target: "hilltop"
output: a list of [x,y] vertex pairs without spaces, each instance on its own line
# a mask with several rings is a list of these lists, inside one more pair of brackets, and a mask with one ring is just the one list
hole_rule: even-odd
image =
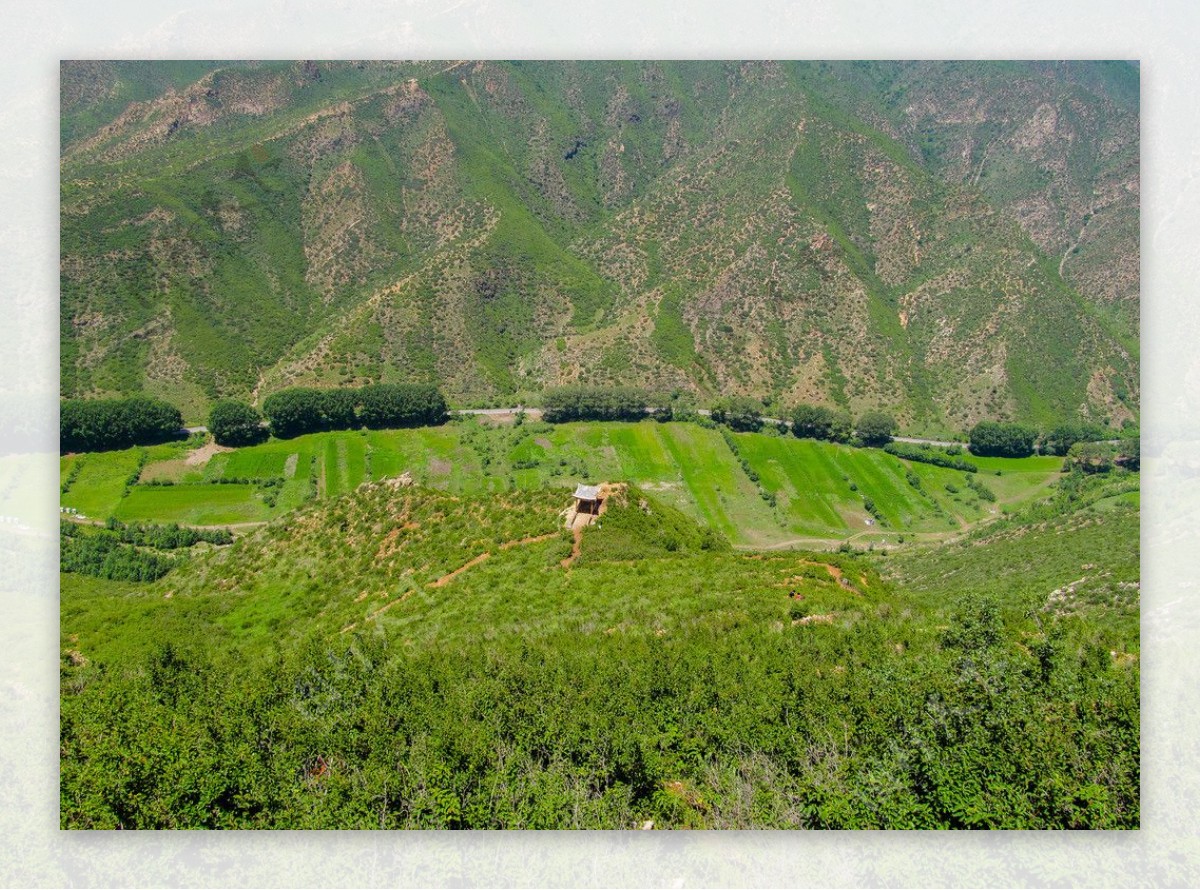
[[1120,423],[1138,416],[1138,71],[1123,63],[586,63],[585,62],[62,63],[62,390],[67,397],[146,392],[169,398],[197,421],[219,395],[258,399],[288,384],[418,380],[438,383],[456,404],[482,404],[568,382],[637,383],[692,391],[891,409],[909,431],[959,431],[988,416],[1042,423],[1080,418]]

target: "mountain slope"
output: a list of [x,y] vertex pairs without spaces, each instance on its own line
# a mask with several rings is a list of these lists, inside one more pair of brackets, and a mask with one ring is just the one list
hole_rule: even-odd
[[218,395],[262,396],[283,385],[405,379],[435,380],[460,403],[501,399],[569,381],[640,383],[693,390],[893,409],[909,429],[957,430],[986,415],[1048,422],[1079,416],[1118,422],[1138,415],[1137,294],[1137,73],[1103,64],[893,63],[271,63],[145,71],[126,66],[107,93],[81,87],[91,69],[63,63],[62,382],[68,396],[145,390],[175,399],[194,418]]

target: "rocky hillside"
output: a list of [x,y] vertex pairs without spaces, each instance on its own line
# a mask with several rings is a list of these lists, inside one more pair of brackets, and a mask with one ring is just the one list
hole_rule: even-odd
[[1124,63],[471,63],[62,63],[62,390],[70,397],[146,391],[172,399],[193,419],[218,395],[262,397],[282,385],[430,379],[458,403],[501,401],[565,382],[623,382],[794,401],[891,408],[910,430],[957,430],[985,416],[1045,422],[1078,417],[1119,423],[1138,416],[1138,72]]

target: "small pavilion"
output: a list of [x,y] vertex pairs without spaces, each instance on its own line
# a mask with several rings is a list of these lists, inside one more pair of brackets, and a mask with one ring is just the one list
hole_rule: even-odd
[[598,485],[589,485],[579,484],[574,493],[576,514],[598,515],[601,502]]

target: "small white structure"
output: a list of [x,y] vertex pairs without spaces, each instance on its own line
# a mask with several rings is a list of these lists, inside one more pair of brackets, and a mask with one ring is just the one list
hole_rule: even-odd
[[601,502],[598,485],[590,485],[579,484],[575,490],[574,497],[576,501],[575,510],[576,514],[598,515]]

